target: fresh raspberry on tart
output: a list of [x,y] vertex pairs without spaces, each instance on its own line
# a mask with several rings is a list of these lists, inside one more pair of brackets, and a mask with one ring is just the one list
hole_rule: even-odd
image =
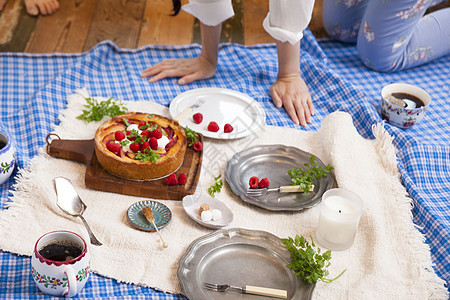
[[95,152],[98,160],[104,169],[118,176],[129,179],[138,180],[150,180],[163,177],[174,172],[180,167],[183,162],[187,144],[187,139],[183,128],[175,121],[159,115],[135,112],[128,113],[114,117],[103,124],[97,129],[95,136]]

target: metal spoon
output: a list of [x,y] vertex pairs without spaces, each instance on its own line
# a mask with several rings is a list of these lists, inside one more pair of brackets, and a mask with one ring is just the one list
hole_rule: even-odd
[[88,232],[90,238],[91,244],[101,246],[102,244],[95,236],[91,230],[85,219],[82,215],[87,207],[82,201],[79,197],[77,193],[70,180],[64,177],[57,177],[53,180],[57,196],[57,204],[60,209],[66,213],[73,216],[77,216],[81,218]]

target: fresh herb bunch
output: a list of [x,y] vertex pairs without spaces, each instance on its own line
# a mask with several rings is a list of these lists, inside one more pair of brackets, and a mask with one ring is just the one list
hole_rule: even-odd
[[198,133],[191,129],[187,126],[184,129],[186,136],[190,142],[188,146],[191,147],[197,140],[198,142]]
[[150,161],[153,163],[155,163],[161,156],[157,153],[151,150],[147,149],[143,151],[138,151],[136,155],[135,154],[135,159],[142,161]]
[[83,113],[77,117],[78,119],[85,120],[88,122],[94,121],[98,121],[102,120],[104,116],[108,116],[113,117],[118,115],[123,114],[128,110],[121,102],[114,100],[112,97],[107,100],[99,102],[94,98],[85,98],[87,105],[83,105],[88,109],[82,110]]
[[320,280],[326,283],[330,283],[340,277],[346,270],[345,268],[340,275],[332,279],[326,278],[330,272],[326,269],[330,266],[331,252],[329,250],[321,254],[321,249],[317,247],[317,251],[312,237],[310,234],[311,244],[302,236],[296,235],[295,240],[290,237],[281,240],[291,255],[291,263],[286,266],[288,268],[294,271],[296,277],[301,276],[303,280],[309,283],[314,283]]
[[314,180],[319,179],[322,177],[326,177],[328,173],[330,173],[333,168],[332,166],[328,165],[324,167],[320,166],[316,161],[316,157],[313,155],[309,158],[310,163],[304,163],[305,169],[299,168],[295,169],[295,167],[288,171],[289,176],[291,177],[291,181],[290,185],[299,185],[301,189],[303,189],[305,194],[308,194],[310,190],[313,185]]
[[215,193],[219,193],[221,190],[223,186],[223,181],[221,178],[221,174],[220,174],[216,177],[214,177],[215,184],[209,187],[208,189],[208,193],[213,197],[215,197]]

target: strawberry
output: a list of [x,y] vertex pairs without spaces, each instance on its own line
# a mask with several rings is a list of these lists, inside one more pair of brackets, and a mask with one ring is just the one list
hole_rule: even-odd
[[151,137],[149,141],[150,148],[154,150],[156,150],[158,147],[158,142],[156,138],[155,137]]
[[254,176],[250,178],[249,183],[250,188],[257,188],[258,186],[259,180],[257,176]]
[[227,123],[228,124],[225,124],[224,128],[224,132],[227,133],[228,133],[232,132],[234,128],[233,127],[233,126]]
[[209,131],[214,132],[218,132],[220,128],[219,129],[219,125],[215,122],[214,121],[210,122],[207,128]]
[[136,143],[132,143],[130,146],[130,150],[132,150],[134,152],[138,152],[140,149],[140,144]]
[[193,119],[196,124],[200,124],[203,120],[203,115],[201,113],[197,113],[193,115]]
[[181,173],[178,177],[178,184],[183,185],[185,185],[187,182],[187,177],[186,173]]
[[156,129],[150,132],[150,137],[155,137],[156,139],[160,139],[162,136],[162,132],[158,129]]
[[115,140],[120,141],[124,139],[125,138],[125,134],[121,131],[116,131],[115,134]]
[[140,150],[143,151],[150,148],[150,146],[149,142],[145,142],[141,145]]
[[118,153],[119,153],[121,149],[121,145],[118,143],[112,142],[108,142],[106,145],[107,149],[117,154]]
[[202,143],[198,141],[196,142],[192,145],[193,150],[197,152],[201,151],[202,149]]
[[174,185],[178,184],[178,181],[175,173],[170,174],[165,180],[165,183],[168,185]]
[[266,178],[262,178],[264,179],[261,179],[258,185],[259,188],[268,188],[270,184],[268,179]]
[[150,132],[147,130],[143,130],[141,133],[141,135],[143,135],[147,137],[148,139],[150,135]]

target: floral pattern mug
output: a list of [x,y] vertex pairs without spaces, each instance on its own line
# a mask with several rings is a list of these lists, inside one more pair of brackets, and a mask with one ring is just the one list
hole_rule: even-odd
[[13,172],[15,165],[15,150],[13,145],[9,136],[6,132],[0,132],[0,185],[7,181]]
[[[66,296],[71,297],[79,293],[86,283],[89,277],[90,269],[90,256],[86,243],[78,234],[68,231],[55,231],[44,234],[36,243],[31,261],[31,269],[33,278],[40,290],[45,294],[53,296]],[[66,260],[51,260],[41,255],[40,251],[47,245],[52,243],[65,243],[75,245],[81,250],[81,254],[75,257],[70,257]]]

